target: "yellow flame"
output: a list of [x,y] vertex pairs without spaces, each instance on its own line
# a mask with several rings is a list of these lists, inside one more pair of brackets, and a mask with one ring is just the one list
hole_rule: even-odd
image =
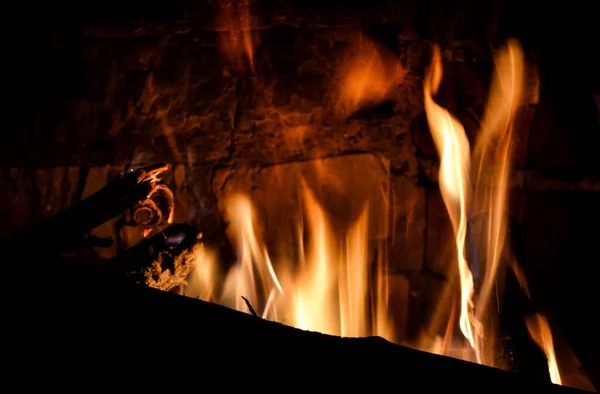
[[306,254],[306,261],[301,262],[304,268],[297,274],[298,282],[289,285],[293,288],[294,299],[292,309],[295,313],[293,325],[303,329],[317,331],[325,333],[340,334],[339,323],[333,316],[340,315],[335,311],[334,288],[334,267],[336,250],[335,243],[331,235],[331,231],[324,212],[306,186],[303,186],[304,203],[308,218],[308,225],[310,238],[309,243],[310,247]]
[[[454,231],[460,282],[460,329],[474,351],[479,363],[489,362],[491,357],[484,357],[485,344],[483,339],[491,340],[489,334],[495,327],[490,312],[490,300],[492,292],[497,286],[497,275],[505,245],[507,229],[508,181],[512,155],[512,140],[515,117],[522,98],[524,71],[524,63],[522,49],[517,41],[510,40],[495,58],[496,69],[492,81],[489,98],[471,160],[469,153],[469,143],[461,123],[433,100],[442,78],[442,62],[439,48],[434,48],[432,59],[424,84],[425,109],[432,136],[440,157],[439,185]],[[527,325],[532,338],[544,351],[547,357],[551,379],[554,383],[562,384],[550,329],[547,320],[539,313],[532,319],[527,319]],[[475,262],[484,273],[478,289],[474,287],[473,276],[465,256],[465,250],[468,218],[482,218],[483,225],[476,227],[474,246],[482,256]],[[448,335],[444,339],[432,344],[435,351],[449,353]],[[513,264],[519,282],[529,297],[529,292],[522,272]],[[474,188],[470,187],[469,180],[472,162],[474,171]],[[451,332],[452,312],[446,333]]]
[[474,289],[473,278],[465,256],[465,245],[467,230],[467,207],[469,195],[469,182],[470,158],[469,143],[462,124],[446,110],[433,101],[433,97],[437,92],[442,76],[442,68],[440,50],[436,47],[433,53],[432,62],[424,82],[424,100],[426,113],[432,136],[440,156],[439,185],[455,234],[455,240],[461,289],[459,322],[461,331],[473,349],[476,349],[474,332],[473,315],[473,295]]
[[228,217],[232,218],[231,223],[231,229],[238,243],[238,254],[240,261],[238,265],[233,268],[232,274],[236,280],[229,283],[229,289],[235,282],[235,289],[224,296],[229,297],[235,296],[233,303],[236,309],[243,310],[247,307],[242,297],[246,297],[253,306],[257,304],[260,296],[256,289],[260,289],[264,293],[268,294],[275,289],[284,292],[275,274],[269,257],[256,235],[253,222],[255,215],[251,202],[242,195],[235,195],[229,200],[226,208]]
[[[257,217],[252,203],[247,195],[236,193],[227,198],[226,209],[230,224],[230,234],[238,250],[238,261],[226,275],[220,294],[215,297],[217,276],[211,259],[197,269],[194,285],[206,287],[207,291],[195,290],[194,294],[211,297],[220,304],[248,313],[248,308],[242,296],[246,298],[257,312],[264,318],[281,322],[303,329],[348,337],[356,337],[376,334],[386,338],[393,338],[393,326],[387,318],[387,289],[384,285],[382,263],[378,262],[374,284],[375,295],[371,294],[372,266],[369,259],[368,236],[369,211],[367,203],[356,221],[347,228],[340,231],[332,229],[327,215],[307,185],[302,182],[299,186],[306,220],[298,222],[298,260],[295,264],[288,261],[279,261],[273,264],[256,228]],[[369,319],[371,311],[373,318]]]
[[489,309],[489,299],[495,284],[500,260],[505,244],[507,228],[508,183],[512,153],[512,140],[515,116],[522,97],[524,68],[523,54],[519,43],[511,39],[495,59],[496,71],[492,80],[490,95],[473,155],[476,170],[472,209],[473,215],[485,215],[486,221],[484,228],[478,229],[479,239],[476,244],[484,251],[485,272],[477,302],[478,317],[482,319]]
[[[553,336],[551,328],[545,316],[540,313],[525,317],[526,325],[531,338],[544,353],[547,359],[550,378],[553,383],[575,387],[583,390],[595,392],[596,391],[588,376],[582,369],[579,360],[567,344],[562,344],[560,365],[564,370],[562,374],[559,365],[559,360],[556,354]],[[521,267],[514,260],[509,264],[523,293],[531,300],[531,295],[525,274]]]
[[552,335],[549,324],[544,316],[538,313],[533,317],[526,318],[526,323],[529,333],[536,344],[543,350],[547,358],[550,377],[551,381],[556,384],[562,385],[562,381],[558,366],[557,359],[555,354]]
[[218,260],[216,254],[212,251],[203,248],[201,256],[194,256],[196,259],[196,263],[192,272],[188,280],[188,284],[185,291],[187,296],[198,298],[208,301],[213,301],[215,296],[215,287],[218,282]]

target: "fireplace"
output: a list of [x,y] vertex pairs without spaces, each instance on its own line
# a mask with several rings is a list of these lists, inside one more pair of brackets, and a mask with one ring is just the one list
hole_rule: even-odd
[[[17,60],[11,74],[18,83],[9,86],[9,126],[2,149],[3,219],[0,231],[10,246],[51,248],[66,243],[72,249],[55,251],[76,282],[82,265],[94,266],[87,275],[130,267],[135,281],[190,299],[197,298],[302,329],[347,337],[379,336],[400,345],[512,371],[524,376],[589,390],[599,386],[599,346],[592,312],[598,295],[592,274],[600,182],[600,166],[594,151],[600,141],[598,109],[600,88],[587,47],[594,48],[586,10],[550,10],[504,2],[486,8],[467,2],[360,1],[351,6],[339,1],[230,1],[182,2],[154,8],[145,4],[100,4],[70,20],[59,4],[45,11],[33,30],[8,46]],[[143,181],[152,190],[130,204],[123,191],[127,176],[156,164]],[[151,264],[159,246],[171,250],[170,272]],[[77,246],[65,242],[80,229],[98,222]],[[91,199],[95,204],[53,219]],[[74,223],[69,234],[61,233],[66,223]],[[536,15],[544,11],[551,15],[541,22]],[[107,208],[102,199],[120,201]],[[474,310],[488,310],[485,316],[475,316]],[[471,306],[483,297],[486,305]]]

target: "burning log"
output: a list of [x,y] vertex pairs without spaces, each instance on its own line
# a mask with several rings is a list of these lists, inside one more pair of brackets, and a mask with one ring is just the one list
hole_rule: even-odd
[[[9,255],[34,242],[37,249],[45,254],[58,254],[71,251],[85,244],[85,236],[98,226],[120,215],[125,211],[141,204],[155,194],[156,186],[162,186],[158,182],[158,176],[168,168],[168,164],[160,163],[131,171],[127,171],[120,176],[110,182],[100,190],[82,201],[58,213],[45,221],[35,228],[11,239],[4,251],[9,250]],[[154,223],[153,219],[149,219],[149,223]]]
[[[189,352],[186,363],[202,375],[203,384],[220,381],[218,372],[228,363],[213,362],[225,356],[233,369],[240,368],[242,373],[270,374],[276,379],[299,379],[304,382],[308,377],[343,386],[353,386],[360,382],[375,384],[392,379],[407,388],[418,388],[419,392],[449,392],[456,390],[463,393],[527,391],[566,393],[579,391],[543,382],[533,381],[519,375],[447,357],[435,355],[392,344],[378,337],[344,338],[304,331],[199,300],[161,291],[120,279],[78,276],[63,269],[41,269],[32,276],[32,292],[9,307],[7,319],[11,342],[17,343],[18,357],[27,354],[37,359],[36,365],[42,365],[41,374],[69,370],[70,374],[83,368],[87,371],[101,371],[103,381],[111,377],[106,368],[108,362],[110,370],[118,370],[120,359],[126,360],[127,375],[136,380],[142,377],[137,371],[148,371],[149,364],[160,365],[160,374],[166,377],[171,370],[178,377],[185,366],[182,362],[168,362],[178,353]],[[42,362],[48,355],[61,357],[62,363]],[[346,374],[331,373],[332,364],[337,364]],[[329,367],[321,369],[314,364],[326,359]],[[30,365],[27,373],[37,376],[36,366]],[[46,327],[33,335],[29,334],[34,327]],[[52,325],[48,325],[48,312],[52,310]],[[69,282],[69,287],[55,284]],[[314,363],[305,363],[308,356]]]
[[[130,213],[132,224],[144,229],[144,236],[154,229],[159,228],[172,221],[174,201],[173,194],[169,188],[159,180],[158,176],[169,167],[161,163],[135,170],[127,170],[103,188],[86,199],[60,212],[44,222],[36,228],[13,238],[2,250],[8,260],[25,249],[30,242],[37,247],[28,253],[28,258],[38,261],[48,262],[64,253],[87,247],[110,246],[113,239],[103,239],[88,235],[95,228],[109,220],[126,212]],[[195,263],[204,254],[203,245],[197,241],[201,236],[192,226],[181,224],[168,227],[153,237],[148,238],[109,261],[102,261],[98,264],[92,264],[88,261],[77,261],[87,269],[92,269],[96,274],[101,273],[128,278],[151,287],[166,291],[170,291],[183,286]]]

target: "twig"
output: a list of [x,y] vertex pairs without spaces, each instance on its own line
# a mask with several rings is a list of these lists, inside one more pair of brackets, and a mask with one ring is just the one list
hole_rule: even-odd
[[248,307],[250,312],[253,316],[258,317],[257,313],[255,311],[250,303],[248,299],[243,296],[240,297],[245,301],[245,302],[247,306]]

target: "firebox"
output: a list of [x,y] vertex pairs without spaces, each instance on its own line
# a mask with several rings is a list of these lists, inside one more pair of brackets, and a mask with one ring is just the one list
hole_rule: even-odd
[[[238,325],[275,350],[281,342],[297,353],[306,348],[327,352],[381,350],[403,361],[436,368],[450,370],[500,382],[524,378],[505,390],[545,382],[593,392],[600,386],[600,372],[595,276],[600,170],[595,151],[600,144],[600,81],[595,72],[592,11],[500,1],[485,6],[465,0],[449,2],[212,0],[159,5],[103,3],[69,13],[56,3],[42,13],[34,27],[8,45],[10,62],[8,129],[1,147],[3,261],[30,279],[38,298],[59,297],[47,305],[68,305],[79,297],[106,312],[107,305],[130,314],[127,321],[145,332],[144,317],[136,309],[181,316],[197,313],[227,329],[205,328],[207,335],[224,339]],[[235,346],[224,346],[216,352],[235,351]]]

